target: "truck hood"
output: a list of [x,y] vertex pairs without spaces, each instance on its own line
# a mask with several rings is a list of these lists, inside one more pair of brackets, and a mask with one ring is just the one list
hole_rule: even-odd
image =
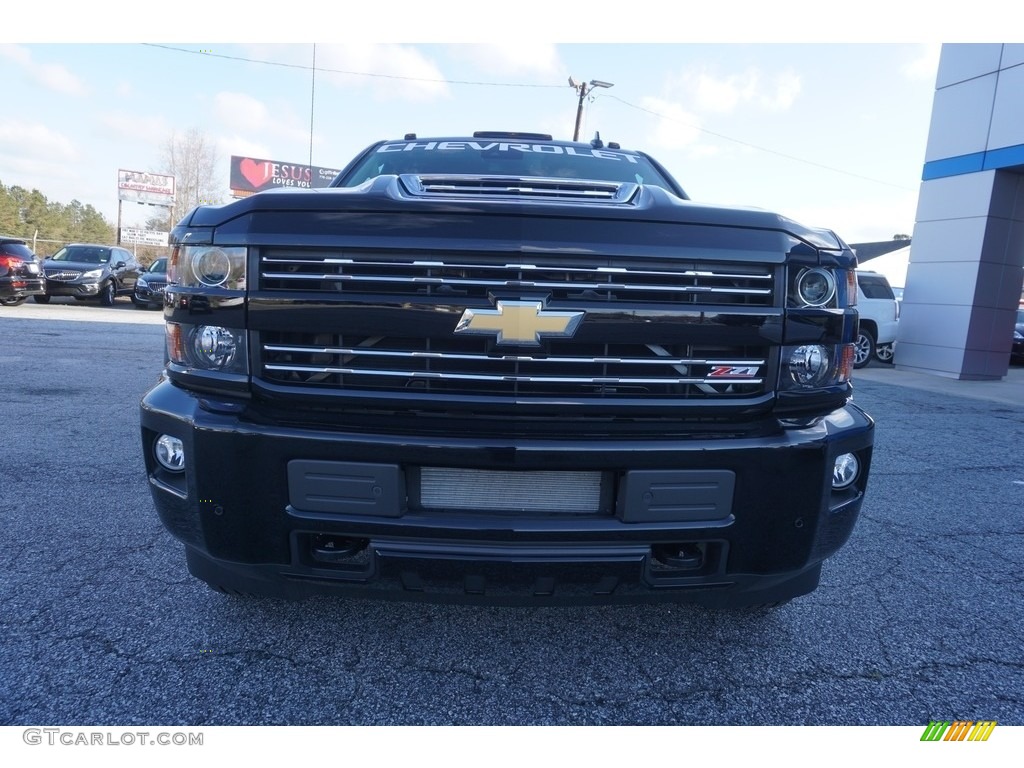
[[179,227],[220,228],[239,218],[267,213],[308,213],[319,219],[334,212],[356,213],[443,215],[483,214],[656,222],[767,230],[786,233],[819,249],[842,250],[847,246],[832,231],[805,226],[778,214],[755,208],[702,204],[679,198],[659,187],[637,186],[627,201],[620,201],[537,198],[528,195],[499,197],[478,196],[471,198],[454,193],[419,196],[410,191],[409,177],[380,176],[358,187],[338,188],[268,190],[225,205],[197,207],[180,222]]

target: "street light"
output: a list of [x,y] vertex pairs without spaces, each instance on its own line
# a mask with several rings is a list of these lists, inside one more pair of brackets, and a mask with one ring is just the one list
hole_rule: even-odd
[[583,108],[584,99],[591,93],[594,88],[611,88],[614,84],[606,81],[596,80],[592,80],[587,83],[580,83],[570,76],[569,79],[569,85],[578,91],[579,95],[574,132],[573,137],[573,141],[578,141]]

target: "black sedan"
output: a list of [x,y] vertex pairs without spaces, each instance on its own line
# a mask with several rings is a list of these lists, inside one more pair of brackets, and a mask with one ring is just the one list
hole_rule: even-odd
[[0,238],[0,306],[15,306],[24,302],[28,296],[45,294],[45,285],[36,256],[23,240],[12,238]]
[[103,306],[112,306],[118,295],[132,296],[141,266],[133,254],[125,248],[94,244],[71,244],[64,247],[44,262],[43,269],[46,280],[46,295],[35,297],[36,302],[45,303],[53,296],[70,296],[80,300],[98,299]]
[[137,308],[159,308],[163,306],[164,294],[167,283],[167,258],[159,258],[154,261],[140,276],[136,283],[132,300]]

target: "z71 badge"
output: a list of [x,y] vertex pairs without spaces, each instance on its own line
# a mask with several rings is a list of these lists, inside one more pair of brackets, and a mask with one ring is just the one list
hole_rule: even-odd
[[708,374],[708,378],[755,378],[758,374],[759,368],[755,366],[714,366]]

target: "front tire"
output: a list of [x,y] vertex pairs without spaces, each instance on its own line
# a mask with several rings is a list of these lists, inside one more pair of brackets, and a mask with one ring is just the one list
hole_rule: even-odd
[[860,369],[868,365],[875,353],[876,342],[874,336],[871,331],[864,328],[860,328],[855,346],[854,369]]
[[100,295],[100,305],[106,307],[113,307],[116,296],[116,286],[112,280],[106,283],[102,289]]
[[875,355],[876,359],[883,363],[891,365],[894,359],[894,345],[891,343],[887,344],[877,345],[875,349]]
[[46,294],[41,294],[39,295],[34,295],[33,298],[34,302],[41,304],[49,304],[51,297]]

